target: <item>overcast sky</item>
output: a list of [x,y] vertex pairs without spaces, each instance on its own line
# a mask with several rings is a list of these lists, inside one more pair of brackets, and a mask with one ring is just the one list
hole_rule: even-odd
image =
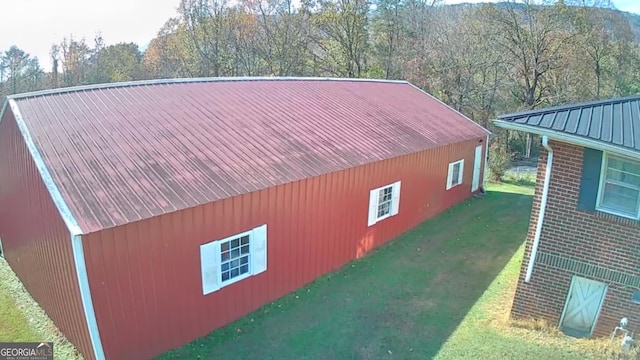
[[[16,45],[32,55],[38,57],[42,65],[50,70],[49,49],[53,43],[58,43],[66,36],[72,35],[76,38],[85,38],[89,44],[93,43],[96,32],[100,31],[107,44],[122,42],[134,42],[140,45],[147,44],[155,35],[168,18],[175,15],[179,0],[12,0],[3,0],[2,18],[0,22],[0,50],[4,51],[12,45]],[[640,0],[614,0],[615,6],[621,10],[640,14]],[[479,0],[444,0],[448,4],[467,2],[483,2]]]

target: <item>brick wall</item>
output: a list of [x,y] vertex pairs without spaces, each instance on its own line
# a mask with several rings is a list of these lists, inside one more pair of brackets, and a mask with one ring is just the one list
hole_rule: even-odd
[[[547,207],[538,250],[538,261],[535,265],[530,283],[524,283],[540,207],[542,187],[546,170],[547,152],[543,149],[540,154],[536,186],[523,263],[512,308],[512,316],[518,318],[533,316],[547,319],[553,324],[559,324],[573,275],[577,275],[606,283],[608,287],[602,309],[594,331],[594,336],[608,336],[622,317],[628,317],[630,328],[640,330],[640,305],[631,302],[632,292],[639,289],[629,286],[628,279],[634,276],[640,276],[640,222],[598,212],[594,213],[576,210],[581,176],[583,148],[563,143],[550,142],[554,155]],[[577,270],[564,264],[555,266],[540,262],[540,254],[549,254],[557,258],[577,260],[582,264],[581,269],[600,267],[598,271]],[[631,275],[624,280],[612,280],[612,276],[620,273]],[[605,269],[611,270],[605,275]]]

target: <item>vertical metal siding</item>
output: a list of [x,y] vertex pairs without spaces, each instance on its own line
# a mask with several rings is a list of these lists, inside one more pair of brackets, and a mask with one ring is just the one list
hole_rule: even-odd
[[[352,259],[360,257],[418,224],[470,196],[475,148],[484,137],[473,140],[299,181],[99,232],[88,235],[84,242],[88,271],[97,319],[106,356],[115,359],[140,359],[149,358],[202,336],[296,289],[323,274],[339,268]],[[199,254],[199,245],[238,233],[264,223],[268,224],[268,268],[266,272],[223,288],[212,294],[202,296]],[[399,214],[367,228],[369,190],[402,180]],[[445,191],[448,163],[465,158],[463,184]]]
[[44,310],[64,335],[89,359],[93,358],[93,353],[80,296],[71,243],[71,236],[44,184],[15,121],[12,111],[8,108],[0,123],[0,233],[6,260],[34,299]]

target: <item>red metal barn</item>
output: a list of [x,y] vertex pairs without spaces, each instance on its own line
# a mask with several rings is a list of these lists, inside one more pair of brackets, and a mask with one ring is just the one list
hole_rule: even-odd
[[242,79],[164,80],[82,87],[13,96],[7,101],[0,125],[0,239],[6,260],[54,322],[88,359],[147,359],[202,336],[356,258],[466,198],[481,188],[488,131],[407,82],[397,81],[326,79]]

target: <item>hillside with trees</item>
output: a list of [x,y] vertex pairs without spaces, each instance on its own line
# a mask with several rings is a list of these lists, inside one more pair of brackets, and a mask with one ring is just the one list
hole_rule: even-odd
[[[276,76],[317,76],[396,79],[407,80],[429,92],[484,126],[497,114],[571,102],[636,94],[640,92],[640,16],[615,10],[610,3],[596,0],[562,0],[547,4],[531,1],[504,2],[495,4],[441,5],[438,0],[304,0],[295,3],[290,0],[242,0],[235,2],[224,0],[181,0],[176,18],[168,19],[142,53],[134,42],[109,45],[99,35],[94,40],[66,38],[51,46],[52,69],[42,69],[39,61],[16,46],[3,52],[0,64],[0,96],[43,89],[110,82],[177,77]],[[502,131],[509,148],[527,155],[532,147],[532,140]]]

